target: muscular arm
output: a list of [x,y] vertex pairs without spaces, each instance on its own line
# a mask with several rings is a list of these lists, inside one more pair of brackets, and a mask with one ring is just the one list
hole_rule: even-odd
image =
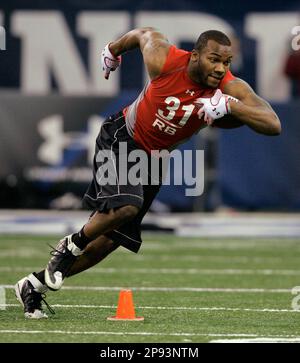
[[145,64],[150,77],[152,79],[158,76],[161,72],[164,64],[167,57],[170,45],[164,35],[156,31],[152,28],[138,28],[140,29],[135,29],[127,33],[117,40],[109,44],[109,48],[113,55],[117,56],[122,54],[128,51],[139,47],[143,55],[144,61]]
[[226,84],[224,88],[224,93],[231,95],[242,101],[237,103],[230,101],[231,114],[245,124],[258,133],[269,135],[279,135],[281,131],[281,125],[278,117],[268,102],[264,100],[256,94],[248,84],[240,79],[236,79]]

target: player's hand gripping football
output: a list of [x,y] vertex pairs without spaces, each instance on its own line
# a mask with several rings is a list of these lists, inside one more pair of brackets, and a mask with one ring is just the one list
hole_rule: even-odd
[[204,114],[204,120],[208,125],[212,125],[215,120],[221,118],[225,115],[230,113],[230,106],[229,101],[238,102],[238,99],[229,95],[223,94],[221,90],[217,89],[214,95],[210,98],[198,98],[194,101],[195,105],[199,107],[199,111],[197,113],[200,119]]
[[120,66],[121,62],[121,55],[116,57],[112,54],[109,48],[109,44],[108,43],[102,51],[101,55],[101,59],[102,69],[105,73],[104,75],[105,79],[108,79],[111,71],[114,71]]

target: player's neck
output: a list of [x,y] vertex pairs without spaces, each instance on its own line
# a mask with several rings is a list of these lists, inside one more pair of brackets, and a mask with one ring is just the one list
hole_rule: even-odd
[[205,87],[205,86],[199,76],[198,72],[195,72],[195,71],[191,65],[192,64],[188,63],[186,71],[186,73],[188,77],[191,81],[199,86]]

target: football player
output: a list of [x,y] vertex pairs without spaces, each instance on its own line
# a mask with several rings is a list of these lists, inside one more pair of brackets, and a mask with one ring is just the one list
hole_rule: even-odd
[[[169,43],[165,36],[151,27],[135,29],[106,45],[102,53],[102,65],[105,79],[109,80],[110,74],[120,66],[122,54],[136,48],[140,48],[149,79],[143,90],[134,102],[110,117],[103,123],[96,142],[96,151],[94,161],[94,177],[84,197],[84,202],[93,212],[90,218],[80,231],[65,237],[58,243],[46,268],[39,272],[35,272],[20,280],[15,287],[17,298],[24,307],[25,317],[38,319],[47,317],[40,304],[47,289],[59,290],[65,278],[91,267],[103,259],[121,245],[134,252],[138,251],[142,242],[140,226],[143,218],[160,188],[161,180],[151,183],[123,184],[119,183],[120,175],[117,166],[119,162],[119,145],[126,142],[128,152],[139,149],[150,155],[153,150],[173,149],[177,145],[208,125],[217,126],[221,119],[226,126],[226,115],[232,118],[227,120],[228,128],[233,120],[236,126],[245,125],[258,133],[269,135],[279,135],[281,131],[280,120],[268,102],[259,97],[246,82],[235,77],[230,71],[232,53],[230,39],[220,31],[210,30],[201,34],[190,53]],[[104,184],[100,183],[102,176],[103,161],[99,156],[104,150],[111,150],[110,170],[117,182]],[[128,161],[128,170],[132,163]]]

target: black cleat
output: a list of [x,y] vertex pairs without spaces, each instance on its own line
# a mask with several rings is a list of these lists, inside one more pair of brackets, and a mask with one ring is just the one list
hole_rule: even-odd
[[83,250],[81,250],[73,243],[71,239],[72,235],[68,235],[61,240],[58,244],[56,248],[51,252],[52,256],[53,256],[49,262],[45,270],[45,282],[48,287],[52,290],[58,290],[61,288],[64,279],[70,270],[79,255],[83,254]]
[[26,318],[35,319],[39,319],[48,318],[47,314],[43,311],[42,306],[42,302],[43,300],[50,312],[54,314],[53,309],[46,303],[44,294],[47,290],[47,287],[40,282],[34,275],[35,274],[31,274],[17,282],[15,286],[15,292],[17,300],[21,303],[24,308],[24,314]]

